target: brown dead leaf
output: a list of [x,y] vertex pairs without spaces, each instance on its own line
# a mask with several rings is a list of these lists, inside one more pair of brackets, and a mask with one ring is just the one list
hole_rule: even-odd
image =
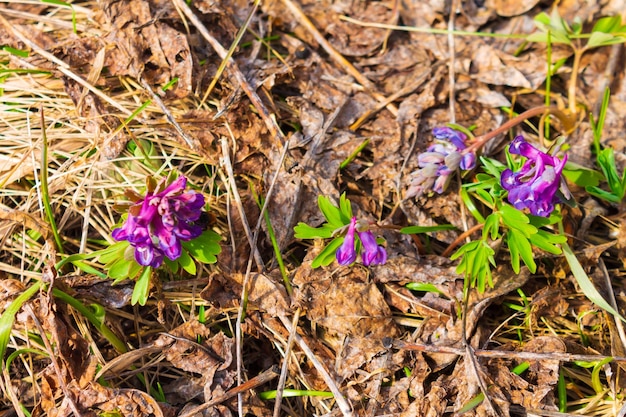
[[156,400],[146,393],[135,389],[121,389],[105,387],[92,381],[88,386],[77,392],[77,402],[83,410],[88,410],[93,409],[108,412],[115,412],[127,417],[146,417],[150,416],[163,417],[162,411]]
[[[210,330],[207,326],[195,320],[191,320],[161,336],[153,342],[153,346],[162,348],[162,352],[167,360],[174,366],[185,371],[202,375],[206,378],[211,379],[215,371],[228,368],[232,361],[232,339],[225,337],[221,332],[209,338]],[[201,343],[197,343],[198,336],[206,340]]]
[[538,4],[540,0],[522,0],[518,1],[502,0],[493,0],[485,2],[486,7],[491,8],[493,7],[498,15],[506,17],[511,17],[520,15],[526,13]]
[[510,63],[516,59],[500,52],[489,45],[483,44],[475,51],[473,55],[471,72],[474,78],[488,84],[503,85],[514,87],[531,88],[531,84],[525,76]]
[[[248,300],[259,309],[273,317],[288,315],[289,309],[289,299],[283,283],[278,282],[279,278],[263,274],[251,274],[248,284]],[[243,284],[244,274],[233,273],[227,276],[231,283],[236,283],[239,287],[237,294],[241,294],[241,290],[240,286]]]
[[[164,9],[153,12],[150,8],[155,6],[155,2],[144,0],[99,0],[98,4],[105,14],[112,28],[107,40],[117,47],[109,53],[106,63],[111,75],[129,75],[139,80],[144,79],[154,87],[154,91],[171,97],[180,98],[185,97],[191,92],[192,60],[191,52],[186,37],[159,18],[168,11]],[[160,88],[176,78],[176,83],[164,93]],[[167,6],[162,3],[161,8]]]
[[[375,351],[380,352],[382,348],[381,340],[385,337],[395,337],[400,334],[398,329],[391,316],[391,312],[380,291],[375,284],[366,280],[366,271],[362,268],[340,268],[334,273],[324,269],[311,270],[309,264],[305,263],[296,272],[294,279],[294,298],[298,304],[304,308],[307,317],[319,331],[326,342],[337,352],[343,350],[345,337],[365,338],[377,341]],[[364,358],[356,358],[356,363]],[[363,352],[367,358],[368,353]]]

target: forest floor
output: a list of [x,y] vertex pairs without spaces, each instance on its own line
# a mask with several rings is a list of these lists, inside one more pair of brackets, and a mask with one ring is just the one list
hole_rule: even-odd
[[[626,207],[623,203],[626,117],[624,27],[620,24],[589,38],[598,19],[624,14],[625,1],[453,0],[310,1],[106,0],[92,1],[12,0],[0,2],[0,351],[2,371],[1,416],[343,416],[509,416],[626,415],[626,340],[621,313],[626,310]],[[111,234],[123,219],[119,208],[131,190],[143,196],[149,176],[159,181],[171,175],[187,177],[189,187],[205,197],[202,227],[222,240],[206,262],[121,279],[98,253],[116,243]],[[554,197],[555,210],[549,221],[512,210],[495,172],[520,164],[507,150],[514,137],[521,134],[538,149],[568,160],[564,173],[571,196],[568,204]],[[442,193],[416,189],[419,156],[434,143],[433,128],[451,125],[477,138],[493,137],[479,148],[476,168],[450,175]],[[377,236],[386,253],[386,263],[339,265],[328,242],[346,231],[341,227],[316,239],[297,239],[294,229],[300,222],[316,228],[329,221],[327,208],[342,202]],[[610,150],[618,175],[613,179],[598,161],[600,148]],[[451,256],[468,242],[479,242],[486,257]],[[473,259],[476,264],[463,271],[458,264]],[[525,227],[508,220],[514,211]]]

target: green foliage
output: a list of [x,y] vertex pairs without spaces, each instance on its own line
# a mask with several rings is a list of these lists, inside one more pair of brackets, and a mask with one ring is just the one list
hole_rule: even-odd
[[491,270],[491,266],[496,266],[494,256],[495,252],[489,245],[485,239],[475,241],[471,241],[463,245],[456,253],[451,256],[451,260],[462,258],[457,268],[457,273],[464,274],[469,287],[476,288],[481,292],[485,291],[486,285],[493,286]]
[[16,315],[24,304],[37,293],[42,285],[42,281],[38,281],[29,287],[11,302],[2,313],[0,316],[0,361],[1,359],[3,362],[6,351]]
[[[510,253],[510,263],[515,273],[519,273],[524,263],[532,273],[537,269],[533,248],[537,248],[552,254],[560,254],[562,249],[557,245],[566,241],[565,236],[546,229],[559,221],[560,216],[554,213],[548,218],[528,215],[505,202],[506,192],[500,185],[500,177],[506,166],[498,161],[481,156],[480,161],[484,172],[476,174],[476,182],[464,184],[461,190],[461,198],[477,221],[483,224],[482,237],[478,240],[469,242],[462,246],[452,255],[451,259],[461,259],[456,271],[466,276],[469,285],[483,292],[487,285],[492,285],[491,267],[495,265],[495,252],[492,247],[500,241],[504,242]],[[514,168],[521,163],[508,158],[509,167]],[[482,212],[486,210],[492,211],[485,217]]]
[[610,96],[610,92],[607,88],[603,97],[603,101],[597,121],[590,114],[590,122],[592,127],[594,138],[594,146],[596,153],[596,160],[597,164],[601,169],[610,191],[598,187],[598,183],[591,183],[586,185],[586,190],[589,194],[613,203],[620,203],[623,199],[626,193],[626,171],[619,174],[617,168],[613,149],[609,148],[601,149],[600,143]]
[[[322,196],[318,196],[318,205],[327,222],[316,228],[312,227],[305,223],[300,222],[294,227],[295,237],[299,239],[328,239],[333,237],[336,232],[346,227],[350,222],[353,215],[351,204],[344,193],[341,195],[338,207],[332,204],[329,198]],[[331,264],[335,258],[336,251],[341,245],[343,241],[343,236],[336,237],[327,245],[326,245],[313,261],[311,266],[314,268]]]
[[592,29],[590,34],[582,34],[582,23],[577,16],[570,26],[559,14],[558,8],[554,7],[550,15],[543,12],[539,14],[535,17],[535,23],[539,31],[528,36],[527,40],[533,42],[549,42],[566,44],[574,47],[573,42],[576,39],[586,38],[587,41],[582,50],[586,50],[626,42],[626,25],[622,25],[621,16],[617,15],[609,17],[605,17],[598,20]]

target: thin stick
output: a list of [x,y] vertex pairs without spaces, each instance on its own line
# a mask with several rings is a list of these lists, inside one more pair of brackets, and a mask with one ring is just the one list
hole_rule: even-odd
[[226,139],[222,137],[221,142],[222,154],[221,162],[225,169],[228,177],[229,188],[234,200],[239,213],[246,236],[248,239],[249,244],[259,271],[264,270],[264,265],[263,260],[257,248],[256,248],[252,238],[252,233],[246,216],[243,207],[240,196],[238,192],[230,157],[230,153]]
[[[243,364],[242,345],[242,332],[241,325],[243,320],[245,304],[244,301],[247,299],[248,287],[252,266],[253,257],[251,252],[248,261],[246,271],[242,285],[242,290],[235,329],[236,339],[237,375],[238,383],[241,385]],[[278,175],[284,165],[284,162],[289,148],[290,138],[287,138],[285,142],[263,205],[261,209],[252,239],[252,246],[255,247],[267,207],[273,193],[278,177]],[[239,403],[238,401],[240,415],[242,415],[242,403],[243,399],[241,395],[238,395]]]
[[293,329],[290,322],[286,317],[281,315],[279,318],[287,330],[294,335],[294,339],[311,362],[327,385],[329,389],[333,394],[338,407],[344,416],[345,417],[352,417],[353,413],[350,406],[340,391],[332,377],[321,362],[317,358],[314,353],[303,338]]
[[450,256],[455,248],[467,237],[484,227],[484,224],[477,224],[457,237],[441,254],[442,257],[446,257]]
[[[25,304],[24,308],[28,312],[36,326],[47,351],[49,352],[49,358],[54,370],[57,375],[58,381],[67,401],[68,401],[70,408],[77,417],[81,417],[82,415],[79,411],[66,383],[55,353],[52,347],[44,329],[33,310],[30,304]],[[57,343],[62,343],[62,341],[58,339]],[[49,287],[53,287],[51,283]]]
[[282,366],[278,384],[276,390],[275,407],[274,405],[273,417],[280,417],[281,406],[283,395],[283,393],[289,368],[289,361],[291,354],[294,339],[301,311],[299,307],[294,314],[292,321],[292,330],[290,331],[285,352],[283,365]]
[[148,82],[142,77],[140,80],[141,84],[147,92],[151,95],[152,99],[158,106],[165,115],[167,120],[175,129],[191,149],[196,149],[193,141],[185,132],[175,119],[171,112],[162,100],[152,89]]
[[191,417],[211,407],[219,404],[235,396],[263,385],[275,378],[279,375],[277,367],[273,366],[250,380],[231,389],[222,395],[215,398],[203,404],[193,408],[186,413],[179,416],[180,417]]
[[[533,352],[475,349],[473,352],[475,356],[493,359],[499,358],[504,359],[513,359],[533,361],[547,361],[572,362],[582,361],[586,362],[601,361],[609,358],[618,363],[626,362],[626,357],[618,356],[592,355],[564,353],[557,352],[545,353],[537,353]],[[390,345],[394,348],[429,353],[439,353],[452,354],[462,356],[466,356],[466,350],[462,348],[457,348],[446,346],[438,346],[403,342],[405,341],[385,338],[382,343],[385,347]]]
[[458,8],[458,0],[452,0],[451,8],[448,23],[448,32],[447,36],[449,56],[448,70],[449,82],[449,118],[451,123],[456,123],[455,114],[455,61],[455,40],[454,35],[455,19]]

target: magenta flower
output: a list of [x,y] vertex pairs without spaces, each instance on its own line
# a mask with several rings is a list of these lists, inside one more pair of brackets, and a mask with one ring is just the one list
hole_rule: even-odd
[[355,216],[352,218],[343,242],[342,244],[336,252],[336,259],[340,265],[345,266],[352,264],[356,261],[357,254],[355,248],[355,238],[356,224],[357,220]]
[[336,251],[336,258],[339,264],[343,266],[350,265],[356,261],[357,256],[357,252],[355,248],[355,232],[357,233],[361,244],[361,255],[362,261],[365,266],[382,264],[386,263],[387,255],[385,248],[377,244],[374,234],[368,230],[357,230],[363,227],[366,228],[362,223],[358,222],[356,217],[352,217],[342,244]]
[[387,254],[385,248],[377,244],[376,239],[373,233],[369,230],[364,232],[358,232],[359,239],[361,240],[362,246],[362,252],[361,254],[363,265],[367,266],[374,265],[385,264],[387,258]]
[[189,241],[201,235],[203,230],[201,226],[194,223],[200,218],[201,210],[204,205],[204,195],[193,191],[185,191],[187,179],[181,176],[164,189],[155,194],[153,189],[148,191],[145,197],[141,197],[128,209],[128,218],[121,228],[116,228],[112,233],[113,238],[118,241],[127,240],[135,249],[134,256],[139,265],[156,267],[160,266],[165,256],[173,261],[179,258],[182,252],[182,246],[181,241]]
[[470,151],[466,151],[467,146],[465,142],[467,138],[465,134],[448,127],[437,127],[432,130],[436,140],[436,143],[432,145],[423,153],[418,156],[418,163],[419,169],[411,174],[412,178],[411,183],[405,198],[418,197],[428,191],[432,190],[440,194],[446,189],[454,172],[458,169],[469,170],[473,169],[476,163],[476,155]]
[[501,175],[501,186],[508,191],[508,201],[516,208],[520,210],[528,209],[530,213],[537,216],[548,217],[554,209],[554,204],[560,202],[556,192],[560,189],[562,193],[566,197],[570,195],[562,175],[562,171],[567,161],[567,155],[560,159],[540,151],[531,145],[521,136],[517,136],[511,143],[509,147],[509,153],[523,156],[528,159],[517,173],[509,169],[504,170]]

